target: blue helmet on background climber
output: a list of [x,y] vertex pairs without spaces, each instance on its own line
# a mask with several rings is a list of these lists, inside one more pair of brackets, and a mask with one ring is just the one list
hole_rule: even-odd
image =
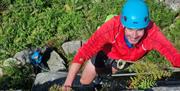
[[145,0],[127,0],[123,7],[122,6],[121,21],[122,23],[125,27],[135,29],[139,29],[146,28],[148,25],[150,21],[149,14],[149,12],[148,7],[144,1]]
[[42,60],[42,56],[39,51],[34,51],[30,57],[31,59],[32,64],[40,64]]

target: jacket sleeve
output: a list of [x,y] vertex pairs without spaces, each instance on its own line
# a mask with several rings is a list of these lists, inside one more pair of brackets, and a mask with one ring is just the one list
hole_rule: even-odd
[[103,24],[100,28],[96,30],[94,34],[89,38],[87,42],[83,44],[81,48],[79,49],[72,62],[74,63],[78,63],[80,64],[85,63],[83,62],[89,59],[99,51],[101,50],[104,45],[111,42],[113,35],[112,36],[114,24],[113,19],[112,19]]
[[151,42],[152,49],[158,50],[157,51],[161,54],[169,61],[170,61],[171,64],[175,67],[180,67],[180,53],[173,45],[163,34],[163,33],[159,31],[159,28],[155,28],[158,30],[154,32],[151,37],[151,40],[152,44]]

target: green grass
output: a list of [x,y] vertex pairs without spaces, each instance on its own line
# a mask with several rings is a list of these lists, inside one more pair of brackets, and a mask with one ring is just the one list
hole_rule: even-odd
[[4,76],[0,77],[0,85],[1,83],[0,88],[2,90],[7,90],[11,89],[15,90],[18,89],[29,90],[31,88],[34,81],[33,82],[34,78],[34,77],[31,76],[33,71],[32,66],[30,65],[20,66],[13,64],[9,65],[11,66],[3,66],[3,68],[1,64],[0,66],[3,70],[3,75]]
[[[0,57],[1,59],[5,59],[14,55],[16,52],[26,48],[26,45],[31,44],[35,46],[43,46],[50,40],[55,40],[56,45],[59,46],[66,41],[79,39],[84,40],[88,39],[97,28],[99,26],[103,23],[107,15],[112,14],[118,14],[121,10],[122,5],[125,0],[114,0],[116,1],[109,0],[103,1],[105,0],[85,0],[87,1],[79,0],[65,0],[67,1],[59,0],[31,0],[33,1],[25,0],[18,0],[14,1],[8,0],[2,0],[4,8],[1,11],[2,15],[2,19],[0,31],[0,46],[1,44]],[[173,12],[162,4],[157,3],[148,1],[148,4],[150,8],[151,16],[152,20],[158,24],[162,28],[167,27],[171,25],[177,13]],[[171,28],[171,34],[166,34],[170,39],[177,38],[178,36],[175,30]],[[176,44],[178,42],[172,41]]]
[[[0,7],[0,59],[3,60],[13,56],[16,53],[26,48],[29,43],[36,47],[41,47],[45,45],[49,41],[54,42],[55,47],[60,47],[62,43],[66,41],[75,40],[84,40],[88,39],[97,28],[99,26],[103,23],[107,15],[112,14],[120,14],[121,8],[125,0],[66,0],[10,0],[1,0]],[[164,6],[164,4],[155,2],[155,0],[151,1],[152,0],[147,0],[148,4],[150,8],[151,19],[158,25],[159,25],[162,30],[162,32],[166,35],[168,39],[172,41],[176,48],[180,49],[180,20],[178,19],[174,20],[179,12],[173,12],[169,9]],[[158,52],[152,51],[146,56],[141,60],[148,60],[169,65],[168,63]],[[73,59],[70,54],[68,59]]]
[[85,1],[79,0],[65,0],[67,1],[59,0],[45,0],[47,1],[41,0],[31,0],[33,1],[25,0],[16,0],[18,1],[8,2],[7,7],[2,13],[2,26],[0,29],[0,44],[2,47],[0,51],[1,56],[0,57],[1,58],[6,58],[11,56],[15,54],[16,52],[21,50],[25,48],[27,44],[31,44],[35,46],[42,46],[46,44],[48,40],[56,40],[57,45],[61,45],[64,41],[71,40],[81,39],[85,40],[86,39],[96,30],[97,26],[101,25],[107,15],[110,14],[114,13],[118,14],[119,10],[119,7],[122,1],[119,0],[115,1],[99,1],[89,0]]

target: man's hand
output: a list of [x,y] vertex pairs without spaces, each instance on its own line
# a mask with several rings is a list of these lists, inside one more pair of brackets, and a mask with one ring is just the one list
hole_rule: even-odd
[[66,85],[64,84],[60,89],[59,87],[59,91],[72,91],[71,85]]
[[71,88],[73,81],[75,77],[81,66],[81,64],[76,63],[72,63],[69,70],[67,77],[64,84],[62,88],[62,91],[72,91]]

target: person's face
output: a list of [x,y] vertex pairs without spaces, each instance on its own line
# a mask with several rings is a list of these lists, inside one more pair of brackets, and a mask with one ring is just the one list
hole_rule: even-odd
[[125,28],[125,36],[131,44],[137,44],[141,39],[144,35],[145,31],[144,29],[137,29],[139,30],[135,29]]

